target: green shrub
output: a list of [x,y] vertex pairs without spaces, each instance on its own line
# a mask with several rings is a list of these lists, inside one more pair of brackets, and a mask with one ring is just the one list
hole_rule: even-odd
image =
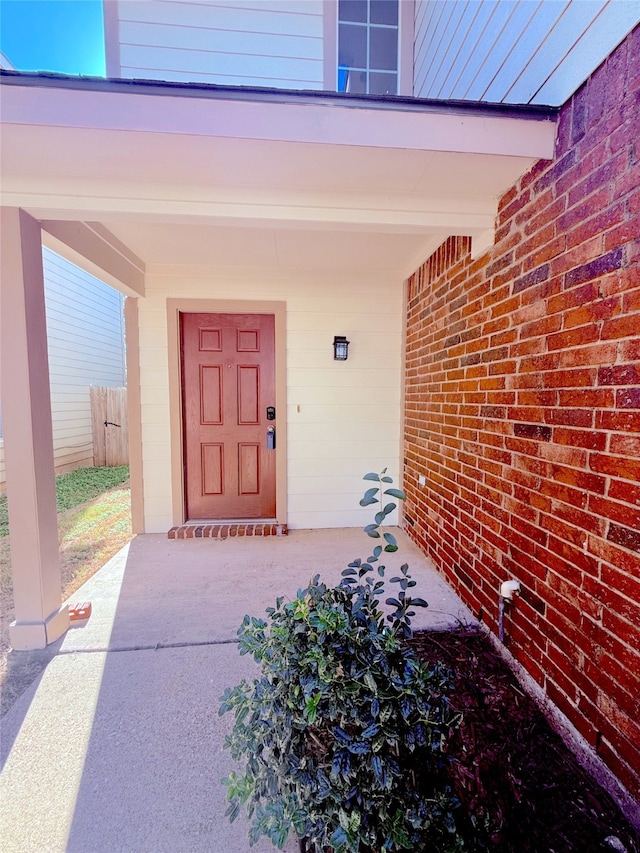
[[[460,849],[452,812],[454,802],[441,783],[442,742],[453,721],[446,700],[448,674],[440,667],[429,669],[418,661],[403,641],[410,636],[413,607],[428,605],[408,592],[415,586],[406,563],[392,580],[400,590],[385,601],[392,611],[386,618],[378,602],[384,593],[385,566],[378,565],[382,553],[398,550],[392,533],[383,533],[385,545],[378,544],[365,562],[357,558],[344,570],[341,584],[330,588],[317,576],[290,601],[281,596],[263,619],[246,616],[239,631],[241,654],[251,654],[261,666],[261,676],[225,691],[219,713],[234,712],[235,724],[226,744],[235,760],[244,762],[244,771],[222,780],[228,788],[230,820],[234,820],[244,804],[251,819],[250,844],[263,835],[282,849],[292,827],[312,852],[331,848],[337,852],[416,850],[451,851]],[[364,506],[380,504],[374,523],[364,529],[371,538],[381,538],[379,527],[397,504],[382,505],[379,486],[369,489],[360,503]],[[384,472],[364,477],[385,484],[393,482]],[[403,492],[389,487],[382,494],[404,500]]]

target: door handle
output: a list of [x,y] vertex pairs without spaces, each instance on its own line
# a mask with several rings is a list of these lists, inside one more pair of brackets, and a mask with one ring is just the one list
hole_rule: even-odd
[[267,450],[275,450],[276,446],[276,440],[275,427],[271,426],[267,428],[266,439],[266,446]]

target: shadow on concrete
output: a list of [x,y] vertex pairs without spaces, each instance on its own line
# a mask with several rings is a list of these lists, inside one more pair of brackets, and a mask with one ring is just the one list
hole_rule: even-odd
[[[248,853],[247,821],[241,817],[232,825],[226,820],[226,794],[220,780],[233,768],[223,744],[233,720],[218,717],[219,698],[226,687],[256,673],[254,662],[238,654],[235,634],[245,613],[261,615],[280,593],[292,596],[318,571],[330,582],[337,581],[347,563],[370,547],[360,530],[296,531],[286,537],[268,539],[202,540],[169,540],[160,536],[139,536],[82,588],[81,597],[93,603],[93,614],[82,630],[69,632],[38,681],[7,715],[13,745],[6,764],[5,851],[46,851],[148,853]],[[409,561],[420,592],[432,604],[419,627],[446,627],[471,618],[458,599],[404,536],[398,562]],[[251,849],[257,853],[274,849],[264,841]],[[285,851],[297,851],[297,842],[291,837]]]
[[[60,641],[42,650],[28,651],[9,651],[6,660],[6,674],[2,685],[0,699],[0,717],[4,716],[14,705],[30,686],[35,685],[35,691],[49,662],[58,654]],[[2,733],[0,749],[0,770],[4,765],[5,759],[11,750],[14,740],[7,736],[0,721],[0,729]],[[29,710],[29,704],[24,704],[21,708],[22,720]]]
[[[10,752],[13,742],[2,726],[1,718],[13,707],[28,689],[32,688],[32,693],[36,693],[40,682],[48,666],[60,651],[63,643],[63,637],[43,649],[23,651],[9,650],[6,659],[6,672],[0,690],[0,731],[1,735],[0,754],[0,771],[4,765],[6,757]],[[29,703],[23,703],[15,715],[24,719],[29,709]],[[81,629],[81,625],[71,623],[69,631]]]

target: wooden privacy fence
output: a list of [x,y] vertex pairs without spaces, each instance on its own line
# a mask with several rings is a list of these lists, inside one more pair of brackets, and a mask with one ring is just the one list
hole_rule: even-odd
[[97,387],[91,386],[90,394],[92,422],[94,467],[128,465],[128,428],[126,388],[122,387]]

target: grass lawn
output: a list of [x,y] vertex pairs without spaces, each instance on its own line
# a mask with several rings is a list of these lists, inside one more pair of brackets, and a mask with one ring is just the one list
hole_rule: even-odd
[[[128,465],[109,468],[84,468],[56,477],[56,485],[62,588],[62,600],[66,600],[122,547],[131,539],[130,494],[128,483]],[[22,691],[27,683],[40,672],[44,665],[36,656],[32,659],[28,654],[22,653],[23,660],[12,662],[13,675],[18,674],[17,678],[8,678],[9,624],[14,619],[9,537],[6,496],[0,502],[0,706],[3,714]]]
[[[116,466],[117,467],[82,468],[56,477],[56,490],[57,512],[59,513],[77,506],[114,487],[123,483],[129,478],[129,466]],[[9,535],[9,523],[7,501],[7,497],[3,495],[0,499],[0,538]]]

